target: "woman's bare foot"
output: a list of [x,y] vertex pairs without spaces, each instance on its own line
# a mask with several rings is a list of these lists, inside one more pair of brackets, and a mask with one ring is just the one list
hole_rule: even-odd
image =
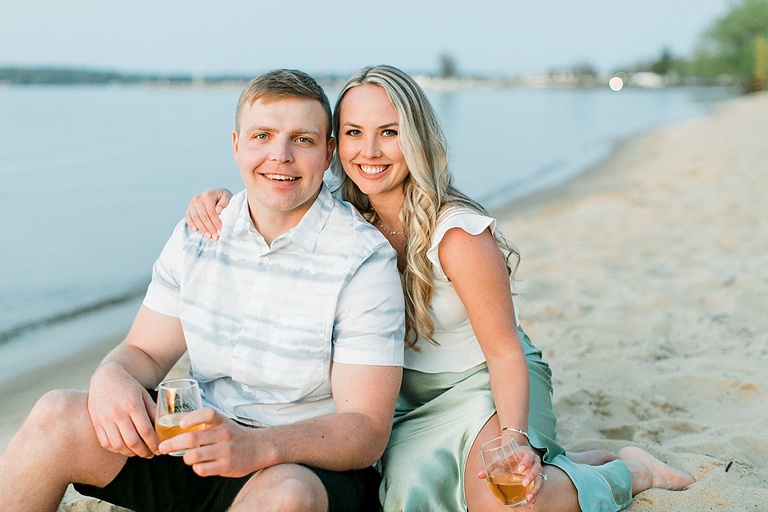
[[670,490],[682,490],[695,482],[695,478],[686,472],[675,468],[657,459],[642,449],[635,447],[625,447],[619,451],[618,457],[630,470],[632,477],[632,496],[650,488],[660,488]]
[[598,449],[596,450],[592,450],[580,452],[567,452],[566,455],[569,460],[576,463],[596,466],[611,462],[619,457],[612,451],[603,449]]

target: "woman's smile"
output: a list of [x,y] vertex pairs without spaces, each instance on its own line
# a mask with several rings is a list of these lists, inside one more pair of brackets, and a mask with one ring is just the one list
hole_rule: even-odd
[[359,164],[358,167],[364,174],[369,175],[379,175],[388,169],[390,165],[371,165]]

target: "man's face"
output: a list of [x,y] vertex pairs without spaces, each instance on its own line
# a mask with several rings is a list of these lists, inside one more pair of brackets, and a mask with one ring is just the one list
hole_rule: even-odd
[[300,98],[289,98],[269,101],[258,100],[251,105],[244,105],[240,115],[240,131],[233,133],[233,154],[248,192],[249,206],[257,228],[260,220],[283,223],[289,228],[298,223],[312,204],[320,189],[325,170],[328,168],[335,145],[334,139],[328,139],[326,130],[327,120],[324,109],[318,101]]

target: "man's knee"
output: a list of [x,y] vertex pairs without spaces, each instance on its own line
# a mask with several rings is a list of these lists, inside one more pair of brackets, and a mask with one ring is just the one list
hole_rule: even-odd
[[302,466],[291,464],[286,464],[265,469],[253,476],[242,490],[233,504],[231,511],[248,510],[251,503],[258,503],[261,510],[300,511],[328,511],[327,493],[322,483],[315,473]]
[[[73,391],[56,390],[47,393],[40,398],[31,410],[29,415],[22,428],[29,435],[36,436],[37,442],[56,442],[62,435],[66,436],[78,431],[82,431],[84,419],[87,419],[85,394]],[[76,441],[70,437],[71,442]]]
[[320,482],[309,482],[305,479],[301,479],[296,477],[289,477],[282,481],[280,485],[274,489],[276,502],[274,510],[296,511],[323,510],[327,507],[319,506],[325,503],[325,493],[324,488]]

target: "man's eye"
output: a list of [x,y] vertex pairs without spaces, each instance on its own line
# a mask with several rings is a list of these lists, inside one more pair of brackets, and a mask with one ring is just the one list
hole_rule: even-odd
[[258,134],[254,134],[253,137],[254,139],[265,140],[268,138],[267,134],[261,133],[256,133]]
[[297,140],[297,142],[304,144],[310,144],[312,141],[312,139],[308,137],[299,137],[295,140]]

